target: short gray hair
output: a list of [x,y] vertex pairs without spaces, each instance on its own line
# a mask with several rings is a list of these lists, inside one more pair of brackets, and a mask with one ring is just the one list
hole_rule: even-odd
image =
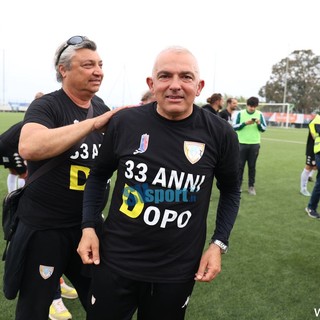
[[68,40],[62,43],[57,49],[54,56],[54,65],[56,72],[56,78],[58,82],[62,82],[62,77],[59,71],[59,65],[64,65],[65,68],[69,69],[71,66],[71,61],[76,51],[80,49],[85,48],[95,51],[97,50],[97,48],[96,43],[87,38],[88,37],[83,36],[83,41],[79,44],[74,45],[68,44]]
[[200,76],[200,72],[197,60],[193,53],[191,51],[184,47],[177,45],[172,45],[174,46],[170,46],[164,49],[157,55],[153,68],[152,72],[154,76],[154,74],[156,71],[157,64],[159,57],[163,54],[168,52],[172,52],[180,54],[187,54],[191,56],[194,60],[194,68],[199,78]]

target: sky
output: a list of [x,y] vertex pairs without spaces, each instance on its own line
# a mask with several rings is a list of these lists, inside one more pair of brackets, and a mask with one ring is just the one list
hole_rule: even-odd
[[53,63],[54,53],[59,45],[74,35],[84,35],[96,42],[99,54],[103,61],[104,79],[98,94],[109,107],[139,103],[142,95],[147,89],[146,78],[151,75],[152,68],[156,55],[163,49],[172,45],[178,45],[188,48],[197,58],[200,69],[200,76],[205,82],[205,86],[195,103],[205,103],[207,98],[214,93],[220,93],[235,97],[244,97],[257,96],[260,89],[269,79],[272,73],[272,66],[278,63],[295,50],[312,50],[314,54],[320,55],[320,35],[319,0],[288,1],[274,0],[130,0],[18,0],[14,1],[3,1],[0,6],[0,104],[10,101],[31,102],[38,91],[46,93],[59,89],[62,85],[56,81]]

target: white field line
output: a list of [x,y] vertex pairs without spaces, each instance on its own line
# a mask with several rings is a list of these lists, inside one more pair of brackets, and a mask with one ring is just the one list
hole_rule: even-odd
[[297,144],[306,144],[306,142],[297,141],[287,140],[278,139],[266,138],[261,138],[261,140],[275,141],[278,142],[294,143]]

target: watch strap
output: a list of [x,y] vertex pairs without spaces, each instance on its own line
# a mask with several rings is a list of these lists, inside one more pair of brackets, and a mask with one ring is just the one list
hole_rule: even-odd
[[221,241],[217,239],[212,239],[210,243],[210,244],[214,244],[218,246],[219,248],[220,246],[221,252],[222,253],[226,253],[228,249],[228,246]]

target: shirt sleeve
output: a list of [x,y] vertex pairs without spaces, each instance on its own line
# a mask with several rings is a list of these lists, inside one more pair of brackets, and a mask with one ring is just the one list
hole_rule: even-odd
[[241,123],[240,120],[241,122],[241,112],[239,112],[236,117],[233,125],[233,129],[236,131],[243,129],[246,125],[245,122]]
[[262,112],[260,114],[260,124],[258,126],[259,131],[263,132],[266,131],[267,127],[266,121],[264,116]]
[[97,223],[99,223],[102,211],[105,205],[105,194],[108,182],[108,181],[112,176],[113,172],[117,169],[118,164],[118,160],[113,149],[114,137],[114,129],[110,123],[106,132],[101,146],[99,150],[99,154],[94,165],[91,170],[85,186],[83,201],[83,207],[82,228],[91,227],[96,227]]
[[219,165],[216,170],[217,186],[220,192],[220,195],[217,210],[216,223],[216,227],[212,237],[212,239],[217,239],[228,245],[229,237],[237,216],[240,204],[240,196],[239,163],[240,159],[239,152],[239,144],[237,135],[230,126],[230,130],[227,130],[224,140],[223,148],[221,158],[219,162]]

